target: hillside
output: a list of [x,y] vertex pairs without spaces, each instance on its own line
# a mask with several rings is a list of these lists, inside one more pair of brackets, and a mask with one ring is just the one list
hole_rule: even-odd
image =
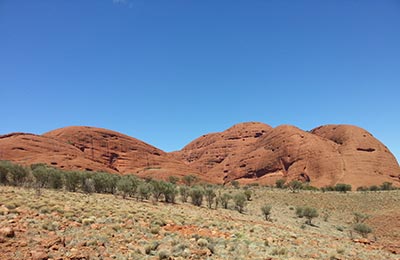
[[386,182],[391,182],[396,186],[400,186],[400,167],[395,158],[385,146],[364,129],[349,125],[325,125],[306,132],[289,124],[273,128],[265,123],[249,122],[235,125],[222,132],[206,134],[193,141],[179,151],[168,153],[135,138],[110,130],[92,127],[75,126],[62,128],[39,135],[20,133],[14,133],[0,136],[0,160],[7,160],[26,165],[41,163],[68,170],[104,171],[119,174],[132,173],[139,176],[165,179],[171,176],[195,175],[201,180],[212,183],[227,183],[234,180],[244,183],[274,184],[277,179],[283,178],[288,181],[299,180],[318,187],[340,183],[348,183],[354,187],[376,185]]
[[[0,186],[0,255],[6,260],[27,259],[165,259],[236,259],[240,260],[251,259],[259,260],[270,259],[334,259],[338,260],[397,259],[400,253],[399,191],[375,192],[328,193],[302,191],[297,193],[254,186],[252,200],[247,203],[243,215],[235,210],[231,200],[227,209],[219,207],[210,209],[205,206],[199,207],[183,202],[179,198],[175,204],[161,202],[155,203],[150,200],[138,201],[133,198],[123,199],[117,195],[72,193],[63,191],[45,190],[39,198],[32,189]],[[373,229],[373,233],[363,238],[353,230],[353,219],[356,212],[370,215],[366,222]],[[296,217],[295,208],[304,205],[316,208],[320,215],[313,220],[313,225],[304,225],[305,219]],[[267,204],[272,206],[271,221],[266,221],[261,212],[260,207]],[[218,193],[236,194],[242,190],[227,188],[219,188]]]

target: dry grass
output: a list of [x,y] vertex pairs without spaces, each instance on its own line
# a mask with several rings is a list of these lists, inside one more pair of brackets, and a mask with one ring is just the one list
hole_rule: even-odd
[[[12,227],[16,233],[15,237],[0,240],[0,254],[3,259],[30,259],[32,254],[41,252],[53,259],[296,259],[400,259],[389,250],[399,250],[400,238],[399,222],[390,222],[385,219],[398,220],[400,216],[400,191],[359,193],[352,192],[345,194],[302,191],[298,193],[293,193],[283,190],[271,190],[259,187],[253,188],[252,200],[247,203],[244,214],[231,209],[208,209],[205,204],[200,208],[187,203],[167,204],[159,202],[155,204],[150,201],[138,202],[132,199],[125,199],[112,195],[93,194],[89,195],[48,190],[44,190],[41,196],[37,197],[34,190],[0,186],[0,227]],[[367,222],[375,232],[369,236],[369,244],[357,243],[350,237],[354,212],[360,212],[371,215]],[[314,226],[304,225],[305,220],[295,216],[296,206],[309,206],[317,209],[320,216],[312,221]],[[271,215],[272,221],[265,221],[260,208],[265,204],[272,205]],[[223,191],[235,194],[237,189]],[[228,208],[234,207],[232,200]],[[360,238],[354,233],[352,238]]]

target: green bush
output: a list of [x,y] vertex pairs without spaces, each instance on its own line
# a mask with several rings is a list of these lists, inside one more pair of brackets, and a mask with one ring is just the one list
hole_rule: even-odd
[[76,192],[79,187],[79,185],[82,181],[82,176],[81,172],[73,171],[66,171],[65,173],[64,171],[65,181],[65,186],[66,190],[72,192]]
[[296,192],[301,189],[302,189],[303,184],[299,181],[297,180],[291,180],[293,181],[289,182],[288,187],[292,192]]
[[278,179],[277,181],[276,179],[275,185],[276,183],[276,188],[282,189],[285,188],[285,182],[287,182],[283,179]]
[[239,182],[236,180],[232,180],[231,183],[232,186],[237,189],[239,188]]
[[354,231],[355,231],[361,235],[361,236],[365,238],[369,235],[368,234],[372,232],[372,230],[369,226],[364,223],[356,223],[354,226]]
[[201,206],[202,204],[204,192],[203,189],[202,189],[198,187],[195,187],[190,190],[191,203],[196,206]]
[[165,182],[163,181],[152,180],[149,182],[152,187],[152,191],[153,197],[155,200],[155,201],[159,201],[160,198],[163,193],[163,189],[165,184]]
[[176,176],[169,176],[168,178],[168,182],[172,183],[173,184],[177,184],[179,182],[180,178]]
[[248,189],[244,191],[244,195],[246,196],[247,201],[251,201],[252,191]]
[[179,187],[179,192],[181,197],[181,201],[183,202],[187,202],[187,200],[189,196],[190,191],[188,187],[186,186],[183,186]]
[[49,186],[49,182],[50,178],[49,170],[46,165],[42,164],[37,164],[35,165],[31,165],[32,173],[35,178],[35,183],[36,188],[44,188]]
[[372,191],[378,191],[379,189],[380,188],[376,185],[373,185],[369,187],[369,190]]
[[380,187],[380,190],[392,190],[394,189],[392,185],[394,185],[390,182],[383,182]]
[[147,200],[149,199],[152,191],[151,192],[152,187],[149,183],[145,182],[143,182],[139,184],[138,189],[138,199],[140,199],[142,201],[146,199]]
[[92,174],[92,178],[94,182],[95,191],[98,193],[109,193],[114,194],[116,190],[116,184],[119,178],[119,176],[117,175],[104,172],[95,172]]
[[335,190],[336,191],[346,193],[347,191],[351,191],[352,190],[352,186],[348,184],[344,184],[341,183],[337,184],[336,184],[334,188]]
[[224,209],[227,209],[229,204],[229,202],[232,198],[232,196],[230,194],[224,193],[218,197],[218,199]]
[[352,215],[354,215],[354,219],[353,220],[355,224],[360,223],[364,223],[369,217],[369,215],[357,212],[356,212]]
[[247,199],[245,194],[243,193],[236,193],[233,198],[235,205],[236,210],[241,213],[243,213],[246,205]]
[[49,168],[49,187],[53,189],[62,189],[64,185],[64,180],[65,180],[63,172],[57,169],[51,168]]
[[128,197],[126,196],[131,196],[132,198],[136,192],[138,184],[138,181],[136,177],[132,175],[125,175],[121,177],[120,177],[116,184],[118,191],[122,192],[123,199],[124,198]]
[[265,219],[265,220],[269,221],[271,220],[270,216],[272,207],[271,205],[265,205],[261,207],[261,210],[263,215]]
[[296,207],[296,215],[300,218],[304,217],[308,220],[306,220],[306,224],[311,225],[312,225],[312,219],[315,218],[319,216],[317,211],[315,208],[307,207]]
[[193,175],[187,175],[183,177],[182,180],[184,183],[185,184],[188,186],[192,186],[196,181],[197,183],[197,177]]
[[163,187],[163,191],[162,192],[164,196],[165,202],[170,203],[175,203],[176,201],[176,196],[178,193],[178,191],[176,185],[172,183],[164,183]]
[[208,208],[212,208],[212,206],[214,202],[214,200],[216,196],[216,194],[213,188],[211,187],[207,187],[206,189],[205,187],[204,194],[207,202]]

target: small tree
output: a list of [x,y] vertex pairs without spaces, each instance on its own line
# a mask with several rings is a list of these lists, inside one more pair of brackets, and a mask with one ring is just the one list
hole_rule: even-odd
[[270,221],[271,220],[270,216],[272,207],[271,205],[265,205],[261,207],[261,210],[264,217],[266,221]]
[[213,203],[214,201],[215,196],[216,198],[216,194],[213,188],[211,187],[207,187],[204,191],[204,192],[206,199],[208,207],[208,208],[212,208]]
[[223,208],[226,209],[228,208],[229,202],[232,198],[232,196],[230,194],[224,193],[223,194],[219,196],[218,200],[219,200]]
[[55,189],[62,189],[64,184],[64,178],[63,173],[59,170],[53,168],[49,168],[49,184],[50,188]]
[[82,190],[87,194],[92,194],[95,190],[94,183],[93,179],[89,178],[85,178],[83,181],[82,186]]
[[239,188],[239,182],[236,180],[232,180],[231,183],[232,186],[237,189]]
[[356,223],[354,226],[354,230],[362,236],[362,237],[367,238],[368,234],[372,232],[372,230],[369,226],[364,223]]
[[383,182],[380,188],[382,190],[392,190],[393,188],[392,184],[393,185],[391,182]]
[[189,196],[190,191],[188,187],[186,186],[180,186],[179,188],[179,192],[181,197],[181,201],[183,202],[187,202],[187,200]]
[[352,215],[354,215],[354,223],[356,224],[360,224],[365,222],[370,216],[362,213],[356,212]]
[[275,185],[276,183],[276,188],[283,189],[285,186],[285,180],[283,179],[278,179],[277,181],[276,179]]
[[154,201],[159,201],[160,198],[163,193],[163,191],[165,183],[164,181],[151,180],[149,183],[150,183],[152,187],[151,192],[152,190],[153,198],[156,200]]
[[77,188],[78,190],[79,185],[81,182],[81,173],[76,171],[66,171],[65,173],[64,171],[65,181],[65,187],[68,191],[72,192],[76,192]]
[[317,217],[319,216],[317,211],[315,208],[307,207],[296,207],[296,215],[300,218],[304,217],[307,218],[306,223],[306,224],[311,225],[312,225],[312,219]]
[[192,204],[196,206],[201,206],[202,204],[204,192],[203,189],[202,189],[198,187],[195,187],[190,190],[190,195]]
[[233,198],[235,205],[236,210],[240,213],[243,213],[246,205],[247,200],[245,194],[243,193],[237,193]]
[[298,190],[302,189],[303,184],[300,181],[296,180],[292,180],[288,185],[289,189],[294,193],[299,191]]
[[31,167],[33,176],[35,177],[35,185],[37,189],[39,189],[47,187],[49,184],[49,180],[50,176],[49,175],[49,171],[45,165],[39,164],[41,165],[32,165]]
[[251,201],[252,191],[248,189],[244,191],[244,195],[246,196],[247,201]]
[[187,186],[191,186],[197,181],[197,177],[193,175],[187,175],[182,178],[182,179],[185,185],[186,184]]
[[319,215],[316,209],[315,208],[305,207],[303,210],[303,216],[307,218],[306,224],[311,225],[312,225],[312,219],[318,217]]
[[142,182],[138,187],[138,199],[140,199],[142,201],[146,199],[147,201],[150,197],[152,186],[150,184],[146,182]]
[[175,203],[176,195],[178,192],[178,191],[175,184],[171,183],[165,183],[164,182],[162,191],[164,196],[165,202],[170,203]]
[[336,184],[334,188],[336,192],[337,191],[345,193],[348,191],[351,191],[352,187],[352,186],[348,184],[344,184],[341,183],[337,184]]
[[169,176],[168,179],[169,182],[173,184],[177,184],[179,181],[180,180],[179,177],[173,176]]

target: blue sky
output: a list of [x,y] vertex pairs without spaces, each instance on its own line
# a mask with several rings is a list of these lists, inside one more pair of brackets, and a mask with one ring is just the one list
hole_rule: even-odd
[[229,0],[162,0],[37,0],[0,0],[0,80],[2,120],[0,126],[0,134],[19,131],[40,134],[53,129],[71,125],[87,125],[107,128],[127,134],[167,151],[177,150],[204,133],[221,131],[239,122],[260,121],[271,125],[292,124],[306,130],[325,124],[338,123],[357,125],[366,129],[388,146],[396,156],[400,159],[400,124],[399,117],[400,77],[400,2],[395,0],[380,1],[358,0],[329,1],[311,0]]

